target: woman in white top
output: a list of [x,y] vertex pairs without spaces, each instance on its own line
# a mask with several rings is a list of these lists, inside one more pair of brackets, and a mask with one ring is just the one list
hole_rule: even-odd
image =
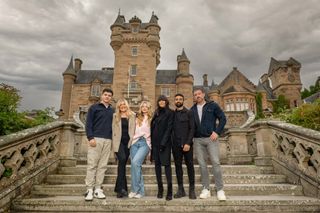
[[139,111],[136,118],[136,122],[135,135],[134,133],[132,144],[130,148],[131,170],[131,191],[128,198],[140,198],[145,195],[144,188],[144,182],[142,172],[142,165],[151,148],[150,125],[152,117],[151,106],[150,102],[146,101],[142,101],[140,105]]

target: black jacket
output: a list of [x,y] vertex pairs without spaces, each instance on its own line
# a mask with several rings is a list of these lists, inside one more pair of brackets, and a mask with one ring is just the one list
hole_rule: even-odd
[[183,147],[184,144],[192,145],[193,141],[193,138],[195,129],[193,112],[184,107],[183,108],[182,110],[176,110],[174,113],[174,119],[172,135],[173,141],[173,145],[176,146]]
[[[208,102],[203,106],[201,123],[198,115],[197,104],[193,105],[191,109],[193,111],[195,122],[195,132],[194,137],[198,138],[201,137],[210,137],[210,136],[214,130],[219,136],[222,132],[226,123],[226,118],[224,113],[221,109],[218,104],[212,101]],[[217,124],[217,119],[219,122],[218,126]]]
[[[154,115],[151,122],[151,147],[152,145],[151,152],[152,150],[151,155],[152,160],[160,160],[162,165],[165,165],[170,164],[171,154],[171,150],[172,144],[171,135],[173,123],[173,118],[174,114],[172,110],[168,108],[165,109],[161,110],[157,110]],[[161,145],[164,149],[164,150],[160,152],[160,149]]]

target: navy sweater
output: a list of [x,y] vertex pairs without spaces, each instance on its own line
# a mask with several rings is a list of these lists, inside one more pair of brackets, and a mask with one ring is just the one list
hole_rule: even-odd
[[98,137],[108,139],[112,139],[112,122],[114,110],[113,109],[110,105],[106,108],[105,105],[101,103],[98,103],[91,106],[88,111],[86,123],[86,132],[88,140],[90,140],[94,138],[94,137]]

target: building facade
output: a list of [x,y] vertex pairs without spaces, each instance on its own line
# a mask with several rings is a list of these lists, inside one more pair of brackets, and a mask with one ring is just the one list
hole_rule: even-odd
[[101,70],[82,70],[82,59],[71,59],[69,64],[63,75],[64,82],[63,85],[61,105],[62,118],[67,119],[72,119],[75,113],[86,110],[90,105],[98,101],[100,96],[101,90],[108,87],[114,91],[114,100],[115,102],[122,97],[126,98],[134,110],[138,109],[139,103],[143,100],[149,100],[154,107],[159,95],[166,95],[172,104],[176,93],[184,93],[186,106],[191,107],[193,100],[192,92],[194,88],[201,87],[206,91],[208,98],[215,101],[232,117],[232,112],[242,112],[246,110],[256,111],[256,103],[255,98],[257,93],[261,92],[263,99],[263,109],[272,108],[271,103],[278,95],[283,94],[290,100],[290,106],[296,106],[301,103],[300,92],[301,88],[300,73],[301,64],[292,58],[287,61],[278,61],[272,58],[270,64],[269,72],[261,77],[258,85],[256,85],[249,80],[235,67],[223,81],[218,85],[214,84],[208,85],[207,75],[203,76],[203,85],[194,85],[194,78],[190,71],[190,62],[183,48],[181,54],[177,56],[177,68],[168,70],[156,69],[160,63],[160,32],[161,28],[158,23],[158,17],[152,14],[149,22],[143,23],[136,15],[127,22],[123,15],[118,14],[117,18],[110,28],[111,30],[110,44],[114,52],[114,66],[102,68]]

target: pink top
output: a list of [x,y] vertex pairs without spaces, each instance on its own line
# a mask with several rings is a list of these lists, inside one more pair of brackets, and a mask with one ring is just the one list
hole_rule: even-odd
[[146,140],[147,144],[151,150],[151,140],[150,127],[148,123],[148,119],[147,116],[145,116],[141,126],[138,125],[138,122],[136,118],[136,124],[135,133],[133,137],[132,145],[137,142],[140,137],[144,137]]

